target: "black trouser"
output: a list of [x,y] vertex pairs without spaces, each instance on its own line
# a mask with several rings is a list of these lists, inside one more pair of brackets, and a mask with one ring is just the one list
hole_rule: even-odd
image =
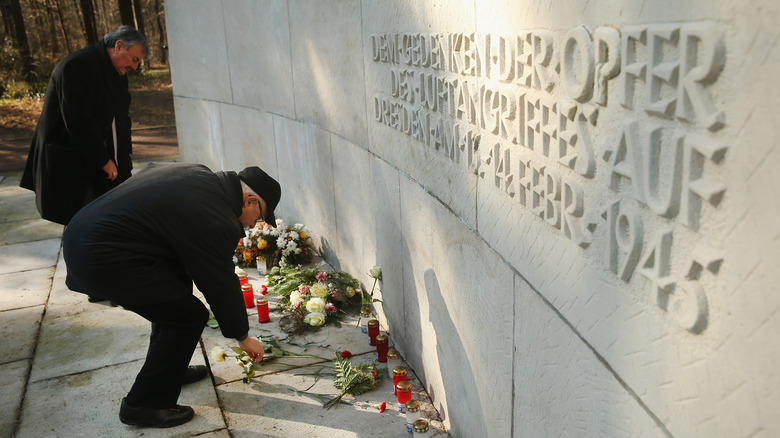
[[209,317],[209,312],[201,301],[191,294],[181,299],[174,301],[149,305],[127,305],[120,303],[123,307],[140,315],[152,323],[152,332],[146,360],[126,398],[127,403],[135,407],[168,408],[176,405],[181,389],[183,376]]

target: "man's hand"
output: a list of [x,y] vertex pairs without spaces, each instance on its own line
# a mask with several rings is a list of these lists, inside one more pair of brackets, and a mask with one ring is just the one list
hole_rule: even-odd
[[264,356],[264,352],[262,344],[259,340],[253,337],[248,337],[242,341],[239,341],[239,347],[243,350],[256,362],[260,362]]
[[109,159],[109,160],[102,168],[107,175],[107,179],[113,181],[118,177],[118,173],[117,168],[113,160]]

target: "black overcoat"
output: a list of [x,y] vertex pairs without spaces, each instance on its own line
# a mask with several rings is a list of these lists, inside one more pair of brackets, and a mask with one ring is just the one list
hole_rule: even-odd
[[72,219],[64,233],[63,248],[67,269],[66,284],[71,290],[109,298],[123,305],[132,304],[143,305],[169,302],[191,294],[193,281],[207,301],[225,337],[241,338],[248,333],[248,323],[243,296],[232,259],[238,242],[245,234],[239,219],[242,209],[242,189],[236,172],[211,172],[206,166],[182,163],[151,165],[80,210]]
[[[42,218],[66,225],[75,212],[88,202],[130,177],[132,168],[131,155],[131,124],[129,114],[130,97],[127,77],[118,73],[112,63],[103,41],[70,54],[58,63],[50,78],[41,115],[38,122],[20,185],[36,192],[36,203]],[[118,178],[111,182],[102,168],[111,157],[118,165]],[[117,157],[112,156],[114,151],[112,125],[116,118]]]

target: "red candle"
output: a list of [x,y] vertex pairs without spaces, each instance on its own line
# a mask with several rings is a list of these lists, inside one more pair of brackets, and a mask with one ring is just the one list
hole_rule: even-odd
[[393,383],[394,393],[396,393],[396,388],[398,383],[402,381],[407,381],[407,369],[403,366],[396,366],[393,370]]
[[378,362],[383,363],[387,362],[387,356],[389,347],[388,343],[388,339],[386,335],[381,334],[376,336],[376,343],[378,359]]
[[369,345],[374,346],[376,345],[376,338],[379,334],[379,325],[378,320],[374,319],[369,320],[367,324],[368,328],[369,341]]
[[403,410],[405,413],[405,403],[411,400],[411,384],[405,380],[400,382],[396,386],[396,390],[397,400],[400,408],[403,404],[404,408]]
[[246,284],[242,285],[242,290],[246,308],[253,308],[255,304],[254,296],[254,292],[251,283]]
[[248,276],[245,274],[239,274],[238,276],[240,283],[241,287],[242,286],[248,283]]
[[268,299],[263,296],[256,300],[257,306],[258,315],[258,319],[260,323],[266,323],[270,322],[269,309]]

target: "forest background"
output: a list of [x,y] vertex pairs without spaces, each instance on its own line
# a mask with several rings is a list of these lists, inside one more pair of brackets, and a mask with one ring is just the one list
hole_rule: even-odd
[[113,31],[121,24],[134,25],[146,38],[150,51],[138,72],[129,76],[132,99],[130,112],[134,130],[175,126],[167,47],[163,0],[0,0],[0,16],[2,23],[0,38],[0,141],[23,141],[32,136],[40,113],[49,76],[58,61],[68,54],[100,40],[105,33]]

